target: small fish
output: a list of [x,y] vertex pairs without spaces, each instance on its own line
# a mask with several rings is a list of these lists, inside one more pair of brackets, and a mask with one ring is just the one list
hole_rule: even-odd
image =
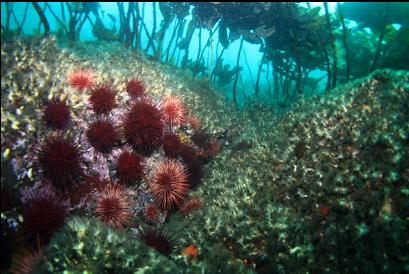
[[188,260],[195,259],[198,257],[199,253],[199,249],[196,245],[192,244],[191,244],[182,251],[182,255],[186,257]]

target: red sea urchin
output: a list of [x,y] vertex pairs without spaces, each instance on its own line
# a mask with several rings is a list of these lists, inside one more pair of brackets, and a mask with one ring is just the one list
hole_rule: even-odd
[[145,87],[142,81],[137,79],[132,79],[130,80],[129,80],[126,86],[126,90],[130,97],[135,98],[141,97],[145,92]]
[[81,181],[83,174],[83,170],[82,165],[83,161],[82,156],[77,146],[72,141],[59,136],[55,137],[52,137],[46,140],[40,149],[38,159],[42,174],[46,179],[50,180],[57,189],[63,192],[71,189]]
[[116,95],[116,92],[108,86],[106,85],[101,85],[103,86],[96,87],[91,93],[89,100],[93,110],[96,114],[105,114],[109,113],[112,109],[116,107],[116,103],[115,99]]
[[129,151],[123,151],[120,155],[117,161],[116,168],[116,173],[120,182],[124,183],[129,185],[136,181],[142,179],[144,167],[142,162],[143,158],[136,153]]
[[74,71],[69,74],[69,82],[71,86],[79,91],[83,91],[83,90],[91,88],[94,84],[95,78],[93,71],[90,69],[85,70],[81,68]]
[[202,130],[196,130],[192,136],[191,139],[196,146],[203,149],[208,149],[210,144],[211,139],[209,134],[206,131]]
[[119,134],[115,128],[113,122],[108,119],[97,119],[90,124],[88,129],[86,135],[90,143],[95,150],[101,153],[106,154],[110,153],[120,142],[120,138]]
[[179,210],[183,215],[187,215],[191,213],[193,210],[202,208],[203,206],[203,200],[197,197],[193,197],[186,201],[180,206]]
[[173,160],[166,160],[154,168],[152,179],[149,185],[149,189],[157,204],[163,209],[170,209],[181,204],[186,196],[188,192],[189,188],[189,184],[187,182],[187,175],[185,170],[183,166],[180,162]]
[[145,207],[144,212],[144,216],[147,222],[153,224],[158,222],[160,216],[160,212],[158,208],[153,204],[149,204]]
[[107,224],[115,228],[120,229],[125,227],[131,224],[132,219],[133,215],[132,210],[132,200],[125,188],[118,184],[109,183],[104,189],[99,197],[97,198],[95,212],[98,219]]
[[162,110],[164,122],[168,125],[179,127],[180,126],[184,123],[185,113],[185,108],[181,99],[175,96],[168,96],[164,101],[162,105]]
[[71,205],[79,208],[82,207],[86,207],[93,201],[93,197],[94,193],[102,191],[111,181],[106,179],[101,179],[97,173],[93,175],[88,175],[84,176],[83,183],[78,185],[71,193],[70,199]]
[[170,240],[168,235],[167,234],[157,230],[151,229],[148,230],[143,232],[142,231],[141,236],[142,238],[147,245],[152,247],[157,251],[163,255],[168,256],[172,253],[173,247],[174,246],[172,240]]
[[13,261],[11,266],[9,270],[9,273],[14,274],[29,274],[34,273],[35,269],[40,262],[42,258],[43,255],[41,251],[40,252],[36,251],[22,250],[13,257]]
[[61,201],[50,196],[43,196],[34,198],[27,201],[27,205],[23,212],[23,219],[22,230],[32,244],[37,244],[39,239],[41,244],[48,244],[49,241],[54,233],[56,232],[64,225],[67,214],[65,204]]
[[182,146],[179,152],[179,155],[184,163],[188,165],[189,164],[193,162],[197,161],[198,155],[198,153],[196,149],[190,145],[186,144],[182,144]]
[[43,112],[43,120],[47,127],[51,128],[52,129],[62,130],[66,129],[71,119],[71,116],[70,109],[66,101],[64,101],[54,98],[48,103]]
[[215,140],[211,140],[208,145],[208,148],[206,149],[200,149],[198,153],[200,159],[206,161],[213,157],[214,156],[219,152],[221,148],[221,144],[217,141]]
[[150,155],[153,151],[160,147],[164,130],[160,112],[155,105],[145,100],[143,100],[135,103],[125,117],[123,124],[124,132],[127,142],[131,145],[134,150],[143,155],[146,156]]
[[182,144],[178,135],[170,132],[168,132],[164,134],[163,143],[163,149],[164,151],[166,156],[173,158],[177,158],[179,155],[181,151],[183,144]]
[[190,161],[187,165],[188,177],[188,182],[191,188],[191,189],[195,189],[198,185],[200,185],[204,176],[203,167],[202,163],[199,162],[201,161],[195,160],[191,162]]
[[199,119],[195,116],[191,115],[188,115],[187,117],[186,115],[185,122],[188,124],[194,129],[197,130],[201,127],[201,123]]

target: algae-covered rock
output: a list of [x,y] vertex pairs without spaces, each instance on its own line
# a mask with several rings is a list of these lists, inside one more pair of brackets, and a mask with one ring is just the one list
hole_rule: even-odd
[[[269,114],[262,114],[243,134],[252,145],[242,150],[226,149],[206,168],[208,172],[205,182],[197,193],[207,202],[204,213],[192,215],[187,221],[189,229],[184,229],[180,237],[186,244],[195,243],[204,248],[219,241],[238,258],[252,261],[256,270],[261,273],[339,273],[339,271],[368,273],[382,266],[387,273],[395,273],[405,271],[409,256],[403,244],[409,240],[404,231],[408,226],[407,215],[400,210],[404,205],[402,194],[409,180],[408,165],[406,160],[409,156],[409,113],[406,108],[409,101],[409,72],[383,70],[333,90],[331,94],[298,102],[293,109],[279,118],[273,118],[274,124],[268,124]],[[171,221],[176,230],[186,225]],[[370,260],[371,256],[380,260]]]
[[65,228],[54,237],[46,251],[46,259],[39,268],[40,273],[117,273],[178,273],[180,272],[174,263],[164,256],[161,255],[141,242],[120,231],[112,229],[101,223],[91,219],[77,217],[69,221]]

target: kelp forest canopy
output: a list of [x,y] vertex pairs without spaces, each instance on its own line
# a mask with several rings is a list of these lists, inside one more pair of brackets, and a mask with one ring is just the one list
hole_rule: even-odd
[[[328,92],[338,85],[365,75],[379,68],[402,69],[409,69],[409,4],[396,2],[374,3],[337,3],[335,12],[329,12],[327,1],[313,7],[308,3],[279,2],[265,3],[229,2],[188,2],[116,3],[117,10],[106,14],[98,2],[60,3],[53,6],[49,3],[26,3],[25,15],[21,20],[17,20],[12,3],[5,3],[6,17],[2,22],[2,41],[21,34],[28,8],[34,8],[39,18],[39,34],[44,35],[54,34],[69,41],[79,41],[82,27],[88,22],[92,27],[92,34],[99,40],[118,41],[128,47],[148,54],[152,59],[187,69],[192,77],[200,77],[209,79],[225,90],[227,95],[236,103],[249,98],[256,98],[276,104],[285,105],[294,101],[301,96],[309,96],[324,90]],[[248,64],[249,53],[243,49],[249,44],[258,46],[260,52],[250,55],[258,58],[257,69]],[[233,63],[227,63],[224,58],[234,42],[239,44],[238,50],[232,53],[237,60]],[[50,25],[51,19],[58,23],[54,30]],[[149,15],[153,17],[148,24],[146,19]],[[147,15],[148,4],[152,13]],[[113,23],[113,27],[109,27],[109,20]],[[13,20],[15,28],[10,27]],[[202,38],[206,32],[206,39]]]

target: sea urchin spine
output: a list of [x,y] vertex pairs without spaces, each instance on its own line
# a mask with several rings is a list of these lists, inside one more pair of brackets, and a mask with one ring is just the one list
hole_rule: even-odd
[[158,222],[159,221],[160,213],[159,209],[153,204],[149,204],[145,207],[144,212],[144,216],[147,222],[153,224]]
[[200,121],[197,117],[192,115],[189,115],[185,117],[185,122],[190,125],[192,129],[198,130],[201,126],[201,122]]
[[35,251],[23,250],[13,257],[13,262],[9,270],[9,273],[14,274],[28,274],[35,273],[35,269],[38,264],[39,264],[41,260],[43,255],[41,251]]
[[165,153],[166,156],[173,158],[177,158],[179,155],[183,146],[178,135],[174,133],[168,132],[164,134],[163,141],[163,149]]

